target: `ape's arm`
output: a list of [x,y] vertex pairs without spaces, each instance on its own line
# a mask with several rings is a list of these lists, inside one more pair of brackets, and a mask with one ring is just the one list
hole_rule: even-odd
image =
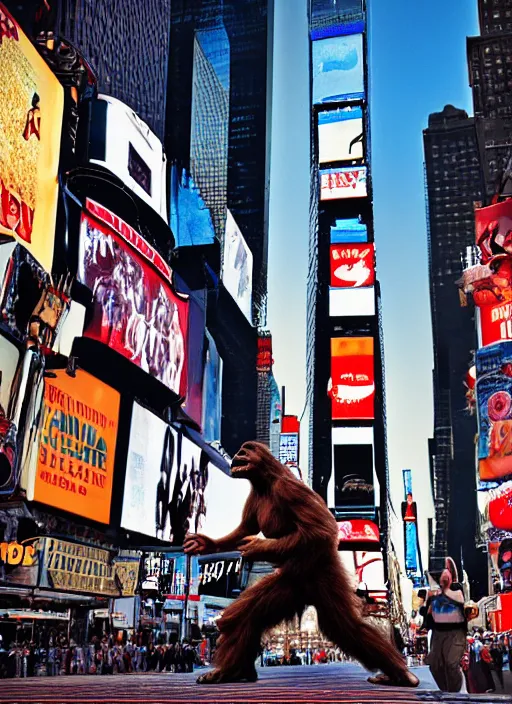
[[298,555],[305,556],[318,555],[318,551],[327,549],[331,550],[337,539],[337,525],[322,499],[316,495],[305,485],[295,485],[291,487],[289,483],[277,481],[272,488],[272,503],[287,522],[285,535],[279,538],[261,539],[254,537],[248,538],[242,542],[241,554],[249,558],[280,562]]
[[229,534],[221,538],[214,540],[200,534],[196,535],[192,534],[187,536],[185,540],[184,547],[185,553],[200,554],[229,551],[238,549],[238,545],[241,540],[247,536],[259,532],[255,500],[251,491],[243,510],[241,522],[237,528]]

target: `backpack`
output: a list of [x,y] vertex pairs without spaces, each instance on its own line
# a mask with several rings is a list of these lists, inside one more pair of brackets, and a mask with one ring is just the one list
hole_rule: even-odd
[[440,593],[432,599],[431,608],[431,612],[432,618],[435,624],[461,624],[465,622],[464,611],[464,604],[458,602],[452,599],[444,593]]

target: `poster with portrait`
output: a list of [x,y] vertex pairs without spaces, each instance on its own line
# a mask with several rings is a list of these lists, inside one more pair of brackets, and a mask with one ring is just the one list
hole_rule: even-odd
[[52,268],[58,192],[58,171],[64,99],[62,86],[6,8],[0,2],[0,234],[11,235],[21,242],[47,272]]
[[223,250],[222,280],[225,287],[246,317],[248,321],[252,323],[252,291],[253,257],[252,253],[229,209],[227,212]]
[[512,342],[503,342],[492,346],[479,349],[476,354],[476,399],[479,434],[478,435],[478,465],[480,482],[491,482],[502,481],[512,476]]
[[200,449],[186,437],[136,402],[133,407],[121,522],[122,528],[181,545],[186,533],[195,529],[196,518],[204,513],[204,492],[208,479],[207,462]]
[[52,371],[52,376],[45,379],[42,424],[39,437],[39,451],[36,472],[32,487],[27,492],[28,499],[102,523],[109,524],[119,414],[120,394],[113,389],[79,368],[73,378],[63,370]]
[[165,261],[134,229],[110,211],[94,201],[88,199],[82,216],[80,236],[80,255],[78,279],[92,291],[94,311],[92,318],[85,331],[85,336],[100,341],[125,357],[180,396],[185,396],[187,389],[187,371],[188,297],[175,292],[172,283],[172,273]]

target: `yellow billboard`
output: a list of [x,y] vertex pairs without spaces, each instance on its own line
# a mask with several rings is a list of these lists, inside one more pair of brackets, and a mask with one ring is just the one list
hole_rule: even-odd
[[109,524],[120,400],[120,393],[93,377],[79,368],[74,379],[63,370],[54,371],[55,378],[45,378],[43,418],[39,446],[38,460],[33,492],[28,498],[59,509],[102,523]]
[[51,271],[53,259],[58,190],[58,171],[64,99],[62,86],[16,22],[0,2],[0,233],[10,235],[23,244],[44,269]]

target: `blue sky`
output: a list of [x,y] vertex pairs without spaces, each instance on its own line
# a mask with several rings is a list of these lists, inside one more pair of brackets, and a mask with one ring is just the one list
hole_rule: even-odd
[[[372,159],[378,276],[381,281],[385,346],[388,438],[392,499],[398,512],[402,494],[401,469],[413,469],[413,487],[423,519],[420,525],[420,539],[426,550],[426,516],[430,513],[427,441],[432,432],[432,348],[423,170],[422,130],[427,126],[428,116],[450,103],[471,113],[471,94],[468,85],[466,58],[466,36],[478,34],[477,0],[431,0],[427,3],[404,0],[370,0],[370,40]],[[305,402],[306,283],[308,259],[309,157],[309,109],[307,0],[275,0],[275,38],[270,216],[269,323],[274,341],[275,374],[279,385],[287,386],[287,412],[301,415]]]

